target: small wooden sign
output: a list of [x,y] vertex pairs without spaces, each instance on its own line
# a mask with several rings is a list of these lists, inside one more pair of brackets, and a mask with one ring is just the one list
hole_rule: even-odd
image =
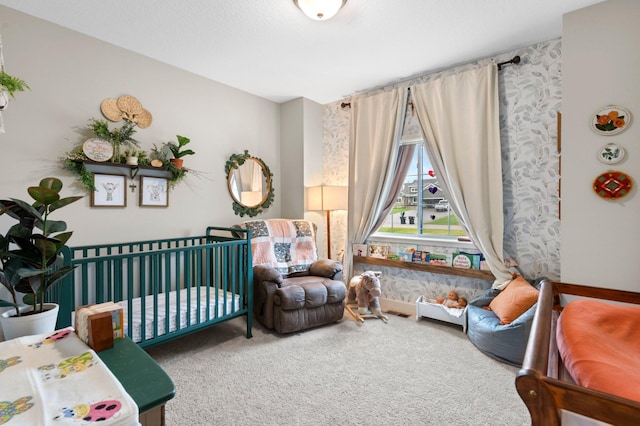
[[111,312],[104,312],[91,315],[88,319],[88,327],[89,331],[88,335],[89,339],[89,346],[97,352],[114,347],[113,325],[112,314]]

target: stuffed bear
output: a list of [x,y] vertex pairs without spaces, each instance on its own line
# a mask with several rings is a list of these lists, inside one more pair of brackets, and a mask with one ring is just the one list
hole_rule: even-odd
[[354,277],[350,280],[348,294],[348,303],[353,303],[357,302],[358,306],[358,312],[362,315],[369,314],[382,315],[379,300],[381,293],[381,286],[379,278],[382,272],[374,271],[367,271],[359,275]]

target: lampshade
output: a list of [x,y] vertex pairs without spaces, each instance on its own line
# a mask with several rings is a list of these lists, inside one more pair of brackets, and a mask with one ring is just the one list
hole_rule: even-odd
[[347,0],[293,0],[297,7],[301,9],[303,13],[313,20],[327,20],[332,17],[346,4]]
[[320,210],[324,211],[331,210],[346,210],[348,206],[348,198],[347,187],[343,186],[319,186],[307,188],[307,211]]

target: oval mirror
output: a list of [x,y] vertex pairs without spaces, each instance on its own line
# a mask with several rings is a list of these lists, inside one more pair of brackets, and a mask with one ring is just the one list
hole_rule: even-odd
[[269,169],[263,161],[256,157],[252,157],[246,149],[243,154],[233,154],[226,163],[225,170],[227,177],[228,189],[233,201],[233,207],[235,214],[242,216],[247,215],[251,217],[263,212],[273,201],[274,197],[274,193],[272,185],[272,175]]

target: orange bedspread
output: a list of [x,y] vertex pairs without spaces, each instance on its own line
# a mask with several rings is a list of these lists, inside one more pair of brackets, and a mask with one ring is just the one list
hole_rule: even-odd
[[575,300],[568,303],[558,320],[557,341],[561,357],[569,373],[579,385],[640,402],[640,307],[615,305],[591,300]]

